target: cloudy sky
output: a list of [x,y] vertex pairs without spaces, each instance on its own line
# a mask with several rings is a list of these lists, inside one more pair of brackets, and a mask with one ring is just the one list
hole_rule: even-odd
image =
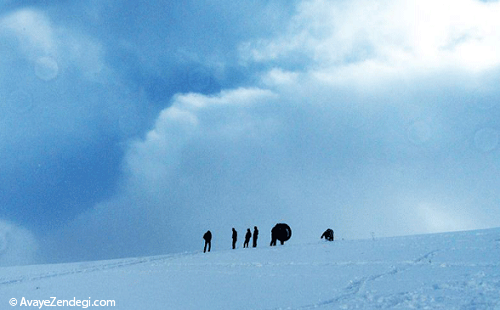
[[315,242],[327,227],[334,229],[338,238],[352,239],[484,228],[500,226],[500,20],[500,4],[496,1],[462,0],[370,1],[366,0],[186,1],[127,1],[123,0],[45,1],[6,1],[0,2],[0,254],[0,265],[74,261],[160,254],[201,249],[203,233],[209,228],[214,235],[213,249],[230,249],[231,227],[241,232],[256,225],[261,229],[260,244],[267,247],[271,227],[278,222],[287,222],[293,229],[292,242]]

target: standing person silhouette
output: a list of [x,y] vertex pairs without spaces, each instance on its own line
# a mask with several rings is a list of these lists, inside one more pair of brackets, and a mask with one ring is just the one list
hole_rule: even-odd
[[232,227],[232,249],[235,249],[236,248],[237,236],[237,232],[234,227],[233,229]]
[[254,248],[257,247],[257,243],[258,235],[259,232],[257,226],[254,226],[253,239],[253,246]]
[[251,239],[251,234],[252,236],[250,229],[248,228],[246,233],[245,236],[245,241],[243,246],[244,248],[248,248],[250,239]]
[[208,247],[208,252],[210,252],[211,248],[211,243],[212,235],[209,229],[203,236],[203,238],[205,241],[204,250],[204,254],[207,250],[207,245]]

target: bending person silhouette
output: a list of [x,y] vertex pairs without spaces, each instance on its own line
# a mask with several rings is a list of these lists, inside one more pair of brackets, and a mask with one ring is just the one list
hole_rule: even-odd
[[327,229],[322,235],[320,239],[325,238],[325,240],[330,241],[334,241],[334,231],[331,229]]
[[236,248],[237,236],[237,232],[234,227],[233,229],[232,227],[232,249],[235,249]]
[[287,224],[283,223],[278,223],[272,228],[271,233],[271,246],[275,246],[276,245],[276,241],[279,240],[281,244],[282,245],[291,238],[291,233],[292,235],[291,229]]
[[203,236],[203,238],[205,241],[204,250],[204,254],[207,250],[207,245],[208,247],[208,252],[210,252],[211,248],[211,243],[212,235],[209,229]]
[[248,228],[246,233],[245,236],[245,241],[243,246],[244,248],[248,248],[250,239],[251,239],[251,234],[252,236],[250,229]]

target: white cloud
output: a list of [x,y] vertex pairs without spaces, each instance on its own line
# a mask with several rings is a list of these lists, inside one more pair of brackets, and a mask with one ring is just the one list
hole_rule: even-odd
[[415,222],[422,226],[425,231],[430,233],[465,230],[477,228],[478,224],[467,212],[468,208],[464,208],[460,205],[454,206],[450,209],[450,206],[441,206],[436,204],[422,203],[416,207],[416,213]]
[[50,22],[43,14],[33,10],[28,9],[26,10],[21,10],[1,18],[0,25],[2,32],[11,32],[19,41],[21,47],[24,52],[31,55],[36,53],[49,54],[54,53],[56,49],[55,42],[54,32]]
[[[377,79],[380,73],[391,71],[395,74],[440,70],[444,68],[460,68],[474,72],[481,71],[500,64],[500,36],[496,30],[500,25],[497,17],[500,12],[500,4],[496,2],[486,3],[474,0],[446,1],[387,1],[377,2],[369,1],[335,2],[320,0],[309,0],[301,3],[298,7],[298,12],[289,25],[288,32],[277,38],[247,42],[241,46],[243,59],[261,62],[275,61],[281,64],[295,62],[298,58],[307,69],[335,75],[339,67],[356,65],[367,79]],[[349,73],[342,69],[341,74]]]
[[[180,164],[183,149],[191,139],[216,131],[216,135],[237,135],[245,131],[247,135],[252,129],[250,125],[244,123],[248,120],[239,112],[268,100],[273,100],[275,96],[272,92],[264,90],[240,88],[235,90],[221,92],[220,94],[209,96],[191,93],[183,95],[177,95],[173,100],[172,106],[162,111],[157,119],[154,129],[148,132],[144,141],[134,143],[126,159],[126,165],[135,175],[143,173],[150,176],[157,175],[167,178],[172,174],[172,170]],[[204,118],[211,113],[218,114],[221,109],[230,115],[223,120]]]
[[37,243],[33,235],[27,230],[4,221],[0,219],[0,266],[24,265],[34,263],[36,263]]
[[0,37],[8,40],[10,47],[10,53],[18,49],[32,63],[36,70],[40,70],[40,63],[47,65],[50,60],[50,68],[56,66],[60,69],[76,66],[87,78],[93,80],[105,67],[103,60],[103,52],[99,43],[84,35],[63,27],[55,25],[47,15],[41,11],[34,9],[21,9],[4,16],[0,20]]

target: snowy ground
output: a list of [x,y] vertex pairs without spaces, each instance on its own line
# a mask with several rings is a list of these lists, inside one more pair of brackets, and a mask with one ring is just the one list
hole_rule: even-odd
[[[66,264],[0,268],[0,309],[30,308],[40,308],[35,300],[49,300],[45,303],[82,300],[79,306],[56,307],[52,309],[96,308],[87,304],[99,300],[114,300],[115,304],[104,308],[125,309],[357,309],[500,309],[500,229],[477,231],[352,241],[318,242],[310,244],[287,244],[273,248],[263,245],[256,249],[242,249],[202,253],[187,253],[162,256]],[[17,300],[15,306],[9,305],[13,298]],[[32,306],[26,306],[29,300]]]

